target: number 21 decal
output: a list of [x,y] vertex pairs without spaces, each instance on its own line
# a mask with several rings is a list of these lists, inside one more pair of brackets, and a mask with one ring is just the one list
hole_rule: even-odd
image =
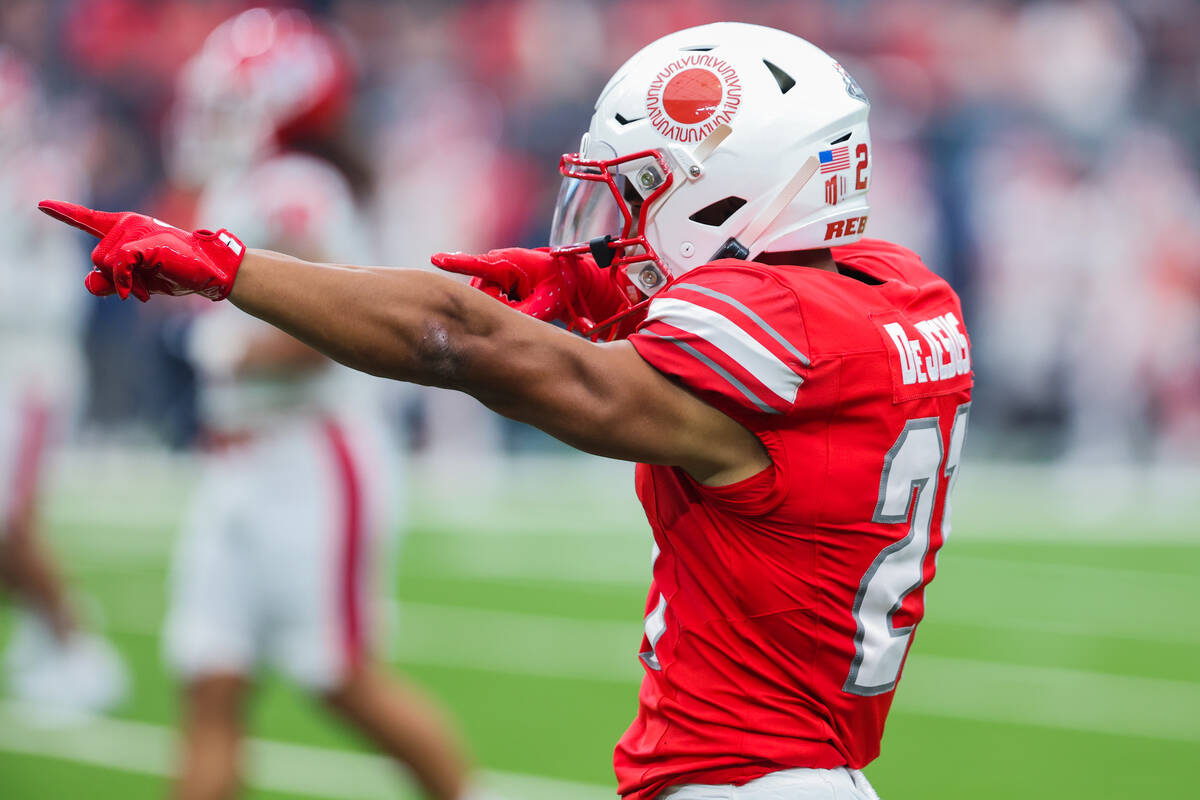
[[[872,521],[883,523],[910,523],[907,536],[883,549],[863,576],[852,611],[856,622],[855,653],[843,690],[853,695],[872,696],[893,690],[916,624],[897,628],[892,621],[907,596],[925,587],[924,565],[930,546],[930,530],[937,504],[942,503],[942,545],[950,533],[949,495],[956,482],[970,406],[967,402],[956,409],[948,448],[944,446],[938,417],[910,419],[884,458],[879,497]],[[946,477],[946,497],[938,497],[938,485],[942,476]]]

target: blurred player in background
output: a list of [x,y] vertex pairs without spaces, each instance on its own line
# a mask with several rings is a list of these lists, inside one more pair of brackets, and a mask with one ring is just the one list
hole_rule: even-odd
[[[378,667],[368,606],[377,583],[389,579],[398,484],[390,432],[380,416],[373,380],[338,366],[307,346],[232,307],[204,305],[191,326],[187,349],[199,378],[201,422],[209,448],[206,476],[197,490],[173,564],[170,603],[164,639],[167,657],[184,681],[183,756],[176,796],[196,800],[234,796],[239,783],[239,748],[247,696],[259,667],[268,664],[317,697],[390,755],[408,764],[430,797],[457,800],[466,792],[466,758],[444,717],[423,695]],[[182,70],[176,103],[168,122],[167,157],[175,189],[199,190],[195,223],[235,219],[250,243],[267,248],[291,242],[314,259],[371,260],[368,238],[345,171],[310,151],[335,152],[351,97],[355,72],[342,42],[300,12],[251,9],[221,24]]]
[[[841,64],[805,40],[776,29],[717,22],[664,36],[628,59],[603,90],[578,153],[566,155],[550,250],[507,249],[479,256],[439,253],[434,263],[470,275],[492,299],[421,271],[339,267],[246,248],[229,229],[182,231],[140,214],[95,212],[69,203],[43,202],[47,214],[100,236],[87,286],[100,295],[196,294],[233,303],[366,372],[463,390],[512,418],[529,422],[584,451],[638,462],[635,485],[654,534],[653,574],[639,655],[644,671],[636,718],[617,746],[614,761],[620,795],[632,799],[874,800],[875,792],[859,770],[878,756],[883,730],[949,527],[949,498],[959,472],[973,385],[971,353],[958,296],[913,251],[865,238],[872,155],[867,96]],[[596,345],[538,320],[561,321],[610,342]]]
[[[80,629],[80,615],[40,534],[39,501],[44,462],[53,443],[74,418],[81,393],[82,369],[78,348],[83,305],[58,293],[35,304],[21,300],[33,281],[64,287],[77,280],[77,251],[73,240],[42,229],[23,207],[45,189],[84,191],[79,179],[84,173],[76,148],[56,146],[48,133],[39,88],[25,64],[9,50],[0,46],[0,284],[5,287],[0,293],[0,586],[18,600],[22,609],[6,657],[8,688],[34,712],[93,712],[109,708],[124,696],[126,681],[123,664],[107,641]],[[43,277],[33,279],[30,268]]]

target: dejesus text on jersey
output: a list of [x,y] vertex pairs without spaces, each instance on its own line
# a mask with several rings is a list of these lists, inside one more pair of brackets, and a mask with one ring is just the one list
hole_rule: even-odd
[[970,343],[954,311],[914,322],[900,315],[886,315],[892,319],[876,319],[889,345],[889,356],[893,369],[893,379],[897,401],[918,397],[941,394],[962,381],[970,382],[971,370]]

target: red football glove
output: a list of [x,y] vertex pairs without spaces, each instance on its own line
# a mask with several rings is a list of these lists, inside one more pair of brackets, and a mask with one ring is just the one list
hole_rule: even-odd
[[87,290],[97,296],[116,294],[123,300],[132,294],[144,303],[152,294],[183,295],[196,293],[215,301],[225,299],[230,293],[245,252],[243,243],[224,229],[216,232],[200,230],[189,233],[142,214],[95,211],[76,204],[50,200],[39,203],[39,209],[54,218],[101,238],[91,255],[95,269],[84,279]]
[[529,316],[546,321],[559,321],[588,332],[597,323],[612,317],[628,307],[629,303],[606,271],[599,268],[591,257],[586,255],[554,255],[547,249],[504,248],[477,255],[458,253],[437,253],[430,258],[433,264],[447,271],[472,276],[471,285]]

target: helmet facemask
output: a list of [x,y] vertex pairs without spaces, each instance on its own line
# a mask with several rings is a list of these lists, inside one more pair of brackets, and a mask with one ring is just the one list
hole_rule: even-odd
[[600,269],[606,269],[628,303],[626,308],[604,320],[579,319],[582,332],[594,339],[602,338],[614,331],[616,324],[643,310],[651,297],[669,283],[670,273],[646,237],[645,232],[661,200],[674,185],[674,176],[666,156],[660,150],[647,150],[612,159],[587,159],[580,153],[562,155],[559,169],[564,177],[555,211],[550,240],[551,251],[557,255],[591,255]]
[[[615,324],[646,308],[653,296],[671,284],[677,276],[662,260],[644,234],[675,182],[669,155],[662,150],[649,150],[611,159],[585,159],[579,153],[562,155],[559,166],[564,178],[555,211],[550,243],[553,252],[560,255],[590,254],[601,269],[610,268],[610,275],[630,305],[605,321],[580,320],[583,332],[595,339],[613,332]],[[819,166],[816,157],[810,157],[758,217],[753,219],[741,234],[751,246],[780,212],[811,179]],[[726,258],[748,259],[752,251],[735,236],[731,236],[707,258],[711,261]],[[714,204],[726,220],[745,203],[741,198],[731,197]],[[728,128],[713,136],[701,152],[709,154],[728,133]],[[702,211],[690,216],[694,221]],[[703,174],[702,167],[692,174]]]

